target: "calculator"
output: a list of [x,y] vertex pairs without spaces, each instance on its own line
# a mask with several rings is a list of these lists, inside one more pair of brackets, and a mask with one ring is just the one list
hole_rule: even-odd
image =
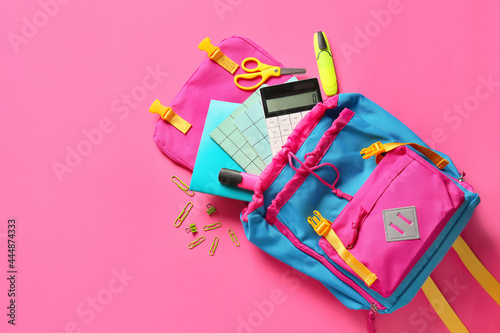
[[270,86],[261,88],[261,96],[265,119],[271,150],[273,156],[277,154],[295,127],[300,121],[318,102],[322,102],[321,94],[318,81],[315,77],[311,79],[302,80]]

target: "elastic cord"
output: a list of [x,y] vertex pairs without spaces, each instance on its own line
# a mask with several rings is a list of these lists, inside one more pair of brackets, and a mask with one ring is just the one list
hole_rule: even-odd
[[[352,200],[352,196],[342,192],[341,190],[335,187],[336,184],[339,178],[339,172],[337,168],[333,164],[329,163],[324,163],[311,167],[308,166],[297,158],[292,152],[288,152],[288,158],[290,167],[296,171],[298,170],[293,164],[292,158],[296,160],[301,166],[305,170],[316,177],[322,183],[331,189],[333,193],[339,197],[339,198],[343,198],[349,201]],[[324,166],[328,166],[332,167],[335,171],[337,176],[332,185],[327,182],[316,173],[313,171]],[[305,158],[311,154],[309,153],[305,155]]]

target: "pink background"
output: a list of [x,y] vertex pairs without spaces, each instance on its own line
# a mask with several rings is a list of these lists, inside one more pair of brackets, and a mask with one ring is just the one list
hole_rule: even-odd
[[[500,226],[498,222],[499,150],[500,59],[498,5],[496,1],[377,0],[373,1],[255,1],[233,0],[186,1],[133,0],[115,1],[42,0],[38,1],[3,1],[0,8],[0,108],[1,175],[0,180],[0,331],[5,332],[288,332],[364,332],[367,312],[348,310],[319,284],[267,255],[246,240],[238,216],[244,203],[197,193],[193,199],[194,207],[186,221],[199,226],[220,221],[224,227],[207,234],[207,240],[194,250],[187,250],[193,236],[173,227],[174,220],[189,199],[169,178],[174,174],[189,183],[191,172],[178,166],[162,155],[151,139],[158,116],[148,113],[149,104],[157,98],[168,104],[206,56],[196,46],[207,35],[215,43],[235,33],[252,39],[289,67],[306,67],[308,77],[318,77],[313,48],[313,33],[323,29],[332,45],[341,92],[361,92],[406,123],[432,146],[450,155],[483,200],[462,236],[496,278],[500,280]],[[493,332],[500,323],[500,308],[482,291],[451,251],[432,275],[471,332]],[[447,330],[431,311],[421,292],[409,305],[391,315],[378,315],[376,323],[379,332],[443,332]],[[16,327],[7,324],[7,219],[17,219]],[[86,156],[73,160],[59,178],[52,165],[65,164],[68,150],[79,148]],[[215,257],[207,254],[214,235],[221,239]],[[242,244],[235,248],[226,232],[232,227]],[[210,202],[218,209],[216,215],[209,217],[203,207]]]

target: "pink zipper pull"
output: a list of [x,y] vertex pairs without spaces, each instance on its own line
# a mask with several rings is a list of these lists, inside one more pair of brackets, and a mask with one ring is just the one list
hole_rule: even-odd
[[359,230],[361,225],[361,221],[363,220],[367,213],[367,212],[361,205],[359,211],[357,218],[352,223],[353,234],[350,241],[348,243],[346,247],[348,249],[352,249],[356,243],[358,238]]
[[378,311],[376,304],[372,303],[371,305],[371,309],[369,310],[368,317],[368,332],[371,333],[376,333],[375,326],[374,328],[375,315]]
[[348,243],[346,247],[348,249],[352,249],[354,246],[357,240],[360,226],[359,220],[355,220],[352,224],[353,233],[351,239]]

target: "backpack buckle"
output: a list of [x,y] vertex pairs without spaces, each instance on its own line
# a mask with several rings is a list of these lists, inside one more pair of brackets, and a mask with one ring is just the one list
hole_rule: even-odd
[[322,217],[320,213],[316,210],[313,212],[315,216],[310,216],[308,217],[308,221],[314,229],[318,235],[322,236],[328,232],[330,230],[331,226],[331,222]]
[[378,155],[385,152],[385,149],[383,144],[379,141],[375,143],[374,143],[370,146],[366,148],[363,148],[360,153],[360,154],[364,155],[362,157],[363,159],[367,159],[373,156]]

